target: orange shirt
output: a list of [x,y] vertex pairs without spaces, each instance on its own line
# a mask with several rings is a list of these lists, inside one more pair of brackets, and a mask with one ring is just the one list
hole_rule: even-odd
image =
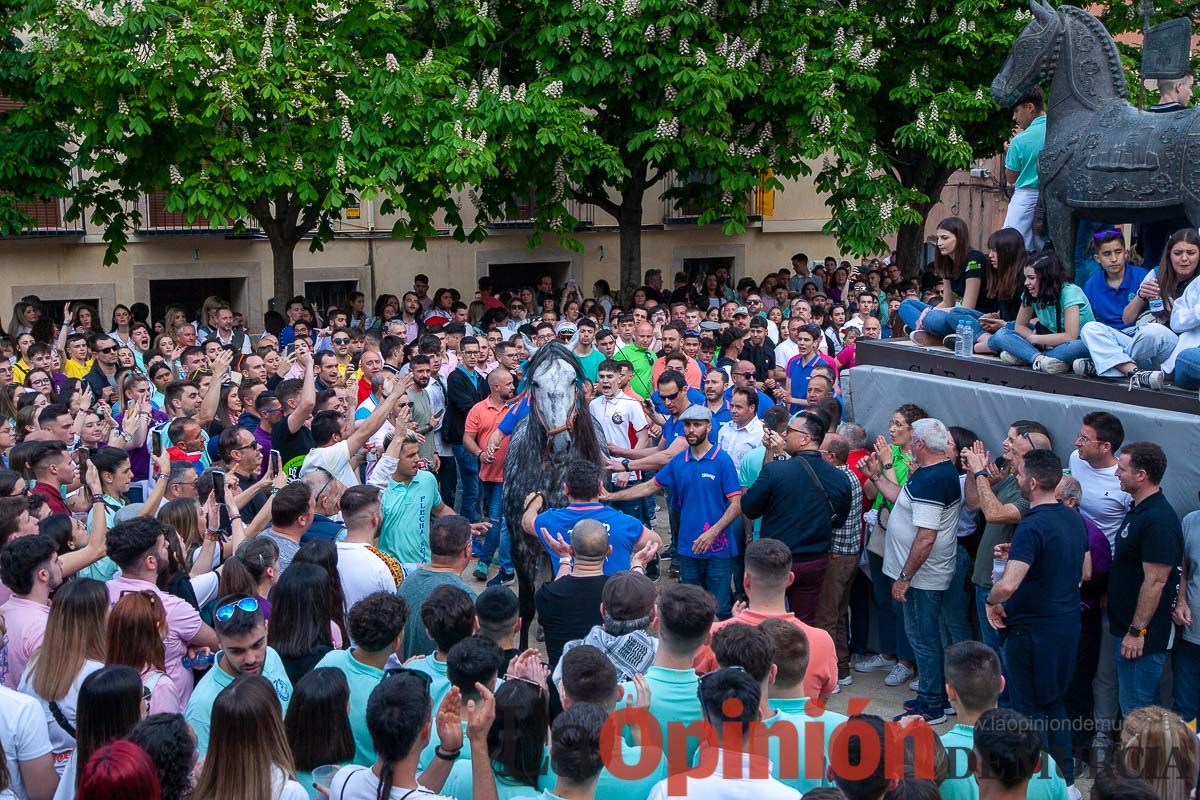
[[[507,410],[507,405],[503,403],[494,406],[490,396],[472,407],[465,420],[464,432],[473,434],[477,443],[481,449],[486,449],[487,442]],[[496,453],[495,461],[486,464],[481,458],[479,476],[482,481],[499,483],[503,481],[503,464],[510,437],[504,437]]]
[[[813,699],[824,698],[832,694],[837,685],[838,674],[836,653],[831,635],[825,630],[808,625],[789,612],[780,614],[764,614],[749,609],[727,620],[715,623],[711,629],[712,634],[728,625],[740,623],[756,626],[769,619],[777,618],[786,620],[800,628],[808,637],[810,660],[803,682],[805,696]],[[695,670],[701,674],[717,669],[717,663],[714,653],[708,645],[704,645],[697,653],[694,662]]]
[[[684,374],[685,380],[689,387],[699,390],[702,389],[704,375],[696,359],[688,358],[686,368]],[[654,363],[652,367],[652,379],[656,387],[658,379],[666,369],[665,358],[658,358]]]

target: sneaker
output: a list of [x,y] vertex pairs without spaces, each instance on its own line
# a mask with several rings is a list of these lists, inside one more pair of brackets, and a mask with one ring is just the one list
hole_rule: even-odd
[[902,705],[905,711],[912,712],[922,704],[918,698],[912,698],[905,701]]
[[999,356],[1001,361],[1007,364],[1018,366],[1027,366],[1024,361],[1023,361],[1007,351],[1002,351]]
[[907,716],[916,715],[922,717],[927,724],[932,725],[940,724],[946,722],[946,716],[940,710],[928,708],[921,704],[917,704],[916,706],[895,717],[893,721],[898,721]]
[[960,337],[956,334],[950,334],[943,338],[942,342],[942,346],[952,351],[956,351],[957,343]]
[[680,570],[678,564],[678,560],[672,560],[671,565],[668,571],[668,578],[678,579],[680,576]]
[[831,695],[835,695],[840,694],[841,690],[841,685],[839,684],[835,684],[835,688],[834,689],[830,694]]
[[880,672],[889,672],[896,666],[897,662],[895,659],[887,658],[880,654],[876,654],[868,658],[859,659],[853,666],[854,670],[861,673]]
[[919,678],[912,680],[909,684],[909,689],[914,692],[919,691]]
[[1050,374],[1060,374],[1071,369],[1071,365],[1062,360],[1043,355],[1037,357],[1034,361],[1032,365],[1033,370]]
[[921,347],[933,347],[940,344],[939,340],[932,334],[924,330],[916,330],[909,333],[909,340],[913,343]]
[[1094,361],[1090,358],[1075,359],[1072,363],[1072,371],[1078,375],[1088,377],[1093,377],[1097,376],[1097,372]]
[[477,563],[472,575],[473,578],[478,581],[484,581],[488,580],[489,566],[481,561]]
[[1155,390],[1162,390],[1164,383],[1164,373],[1159,370],[1136,370],[1129,375],[1129,391],[1136,387]]
[[500,586],[505,586],[510,585],[515,582],[515,571],[509,571],[501,570],[497,575],[487,582],[487,587]]
[[885,685],[894,687],[900,686],[910,681],[915,675],[915,671],[901,662],[897,662],[884,680]]
[[848,673],[844,677],[839,677],[837,683],[842,686],[846,686],[854,684],[854,679],[852,674]]
[[1082,795],[1079,789],[1074,785],[1070,785],[1072,786],[1067,787],[1067,794],[1068,800],[1082,800]]

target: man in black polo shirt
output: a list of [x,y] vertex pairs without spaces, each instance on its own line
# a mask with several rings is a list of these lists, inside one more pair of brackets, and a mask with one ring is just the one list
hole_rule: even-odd
[[759,382],[764,381],[771,376],[773,370],[776,365],[775,348],[767,336],[768,326],[766,317],[756,316],[750,319],[749,328],[749,333],[742,350],[741,359],[753,363],[755,370],[755,380]]
[[1115,537],[1114,558],[1109,578],[1108,613],[1111,633],[1118,641],[1115,655],[1120,707],[1125,716],[1137,708],[1152,705],[1175,633],[1171,618],[1179,587],[1183,548],[1182,531],[1179,517],[1163,495],[1160,487],[1167,465],[1165,454],[1157,444],[1146,442],[1127,443],[1121,450],[1116,473],[1123,490],[1131,495],[1133,503]]
[[1029,509],[1014,532],[1005,573],[987,596],[987,620],[996,630],[1004,630],[1005,669],[1012,708],[1042,723],[1048,749],[1062,767],[1068,787],[1074,783],[1071,737],[1065,697],[1073,675],[1080,632],[1080,579],[1088,539],[1082,517],[1055,500],[1055,490],[1062,476],[1062,461],[1051,450],[1033,450],[1014,460],[1015,478],[1023,496],[1029,501]]

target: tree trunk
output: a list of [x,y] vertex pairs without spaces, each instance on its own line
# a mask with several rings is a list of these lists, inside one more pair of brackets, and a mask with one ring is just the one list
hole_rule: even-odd
[[897,257],[906,275],[918,276],[926,266],[923,256],[923,247],[925,239],[925,228],[930,210],[940,201],[940,195],[954,170],[934,161],[927,154],[911,151],[900,153],[897,171],[903,186],[920,191],[928,200],[916,206],[921,218],[921,224],[910,223],[900,226],[897,237]]
[[271,244],[273,263],[273,291],[276,302],[275,310],[282,312],[288,300],[295,294],[294,283],[294,250],[297,242],[280,240],[271,237]]
[[644,189],[632,188],[626,190],[623,195],[618,217],[620,244],[620,285],[618,289],[623,299],[627,299],[642,282],[641,257],[641,245],[642,217]]

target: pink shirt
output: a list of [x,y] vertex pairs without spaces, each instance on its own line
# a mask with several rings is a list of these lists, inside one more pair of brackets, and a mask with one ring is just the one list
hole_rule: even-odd
[[42,643],[50,609],[49,605],[13,596],[2,606],[7,630],[8,646],[8,671],[4,677],[4,684],[9,688],[16,689],[26,665],[34,652]]
[[164,652],[165,672],[178,689],[181,706],[185,707],[193,688],[193,679],[191,673],[183,668],[181,661],[187,654],[187,644],[197,635],[203,624],[197,611],[184,600],[162,591],[154,584],[146,581],[119,576],[107,582],[111,604],[116,604],[124,591],[151,591],[161,600],[167,618],[168,634],[164,642]]
[[[148,714],[165,713],[183,713],[184,705],[181,699],[179,690],[172,679],[164,673],[160,673],[153,667],[148,666],[142,673],[143,685],[147,686],[152,685]],[[151,680],[151,676],[157,674],[157,680]]]

